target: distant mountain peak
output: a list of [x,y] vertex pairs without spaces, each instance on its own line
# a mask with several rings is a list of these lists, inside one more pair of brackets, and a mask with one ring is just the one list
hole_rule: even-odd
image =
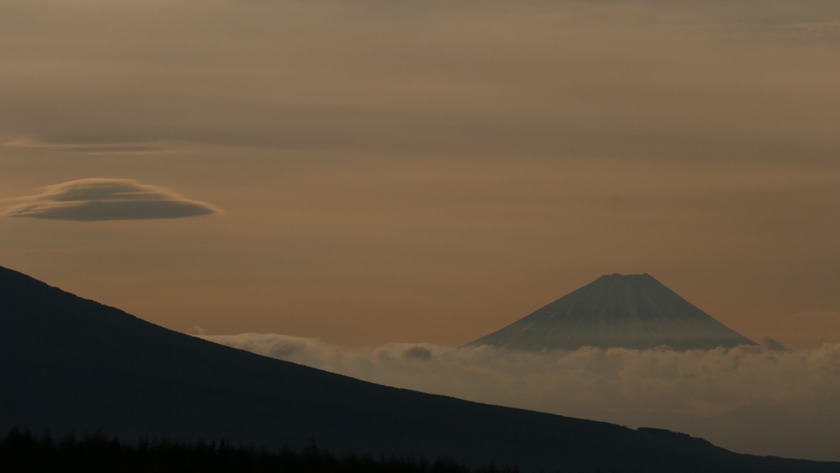
[[665,347],[680,351],[696,349],[730,348],[740,345],[755,345],[755,343],[730,329],[684,299],[647,273],[626,275],[615,273],[600,277],[591,283],[555,301],[502,329],[472,342],[466,346],[484,345],[525,351],[574,350],[582,347],[644,349]]
[[781,343],[775,340],[765,336],[759,343],[760,346],[765,349],[771,351],[786,352],[791,350],[786,347]]

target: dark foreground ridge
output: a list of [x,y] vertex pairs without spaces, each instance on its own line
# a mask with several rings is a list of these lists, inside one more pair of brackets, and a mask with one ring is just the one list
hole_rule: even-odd
[[752,341],[725,326],[672,291],[648,274],[634,275],[613,274],[600,277],[595,281],[553,302],[525,317],[493,333],[472,342],[466,346],[488,345],[493,347],[526,351],[561,350],[575,350],[581,347],[643,349],[665,347],[680,351],[700,349],[705,350],[721,347],[730,348],[740,345],[756,345]]
[[814,462],[735,454],[698,439],[654,431],[638,431],[615,425],[484,404],[381,386],[229,348],[159,327],[113,308],[70,294],[11,270],[0,269],[0,433],[19,425],[61,436],[67,433],[101,430],[129,442],[156,436],[175,440],[226,439],[236,443],[302,448],[314,436],[320,446],[339,454],[350,452],[435,458],[443,456],[475,466],[487,464],[516,465],[526,471],[594,471],[707,473],[840,472],[840,463]]

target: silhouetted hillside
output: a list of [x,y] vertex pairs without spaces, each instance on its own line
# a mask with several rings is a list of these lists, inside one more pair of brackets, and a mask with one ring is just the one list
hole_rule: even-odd
[[494,347],[530,351],[555,350],[575,350],[581,347],[647,349],[664,346],[677,350],[710,349],[718,347],[732,348],[738,345],[756,345],[752,341],[735,332],[694,306],[647,274],[627,275],[614,274],[604,276],[499,330],[466,345],[471,346],[489,345]]
[[17,425],[49,430],[56,435],[99,429],[131,442],[147,436],[165,436],[175,440],[220,439],[271,446],[285,444],[300,449],[314,436],[322,446],[338,453],[413,454],[430,458],[449,456],[474,466],[494,461],[531,470],[593,470],[630,472],[840,472],[840,464],[787,460],[740,455],[703,443],[675,441],[615,425],[483,404],[381,386],[225,347],[156,326],[116,309],[82,299],[21,274],[0,267],[0,432]]

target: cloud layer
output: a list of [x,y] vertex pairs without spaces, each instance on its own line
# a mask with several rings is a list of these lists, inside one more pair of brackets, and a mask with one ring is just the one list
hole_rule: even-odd
[[71,181],[47,187],[40,194],[23,198],[24,203],[14,206],[6,211],[5,215],[11,217],[79,221],[130,220],[181,218],[212,214],[219,211],[212,206],[203,202],[185,199],[163,188],[143,184],[127,179],[113,179],[91,178]]
[[[584,349],[567,353],[543,354],[500,351],[489,348],[457,349],[425,344],[392,344],[370,349],[343,349],[315,340],[272,334],[249,333],[229,336],[204,336],[208,340],[252,352],[382,384],[488,403],[622,423],[671,428],[707,437],[725,447],[757,454],[777,454],[826,459],[832,457],[832,445],[816,448],[838,429],[822,423],[827,419],[840,419],[840,344],[828,344],[816,349],[780,352],[752,346],[725,350],[677,352],[660,350]],[[749,443],[765,433],[767,421],[774,425],[773,438]]]
[[716,160],[791,160],[834,160],[837,140],[828,124],[836,120],[836,50],[840,36],[840,6],[830,1],[741,0],[728,2],[638,0],[489,2],[469,0],[414,2],[359,1],[181,2],[24,2],[6,1],[0,40],[12,46],[2,78],[5,90],[0,91],[0,129],[38,136],[71,153],[127,152],[138,143],[178,141],[198,145],[437,156],[576,156]]

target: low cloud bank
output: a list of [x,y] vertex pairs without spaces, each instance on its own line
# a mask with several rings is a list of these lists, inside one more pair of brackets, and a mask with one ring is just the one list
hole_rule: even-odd
[[799,406],[830,404],[840,407],[840,344],[827,344],[815,349],[782,351],[746,346],[728,350],[675,352],[670,350],[582,349],[572,352],[546,354],[513,352],[485,347],[457,349],[427,344],[391,344],[369,349],[344,349],[320,341],[274,334],[248,333],[230,336],[204,336],[207,340],[271,357],[383,384],[455,396],[474,400],[560,413],[585,407],[610,410],[645,411],[658,410],[709,415],[721,414],[746,405]]
[[202,336],[207,340],[251,352],[381,384],[482,402],[631,425],[669,428],[704,437],[721,446],[743,452],[840,461],[834,439],[840,438],[840,407],[840,342],[812,349],[779,351],[761,347],[740,347],[730,350],[676,352],[667,350],[585,349],[563,353],[521,353],[484,347],[460,349],[429,344],[390,344],[370,349],[346,349],[316,340],[273,334],[247,333],[227,336]]
[[170,191],[159,187],[142,184],[130,179],[111,179],[92,178],[72,181],[47,187],[40,194],[19,199],[15,199],[23,202],[7,210],[3,215],[11,217],[79,221],[130,220],[181,218],[213,214],[219,211],[212,206],[203,202],[185,199]]

